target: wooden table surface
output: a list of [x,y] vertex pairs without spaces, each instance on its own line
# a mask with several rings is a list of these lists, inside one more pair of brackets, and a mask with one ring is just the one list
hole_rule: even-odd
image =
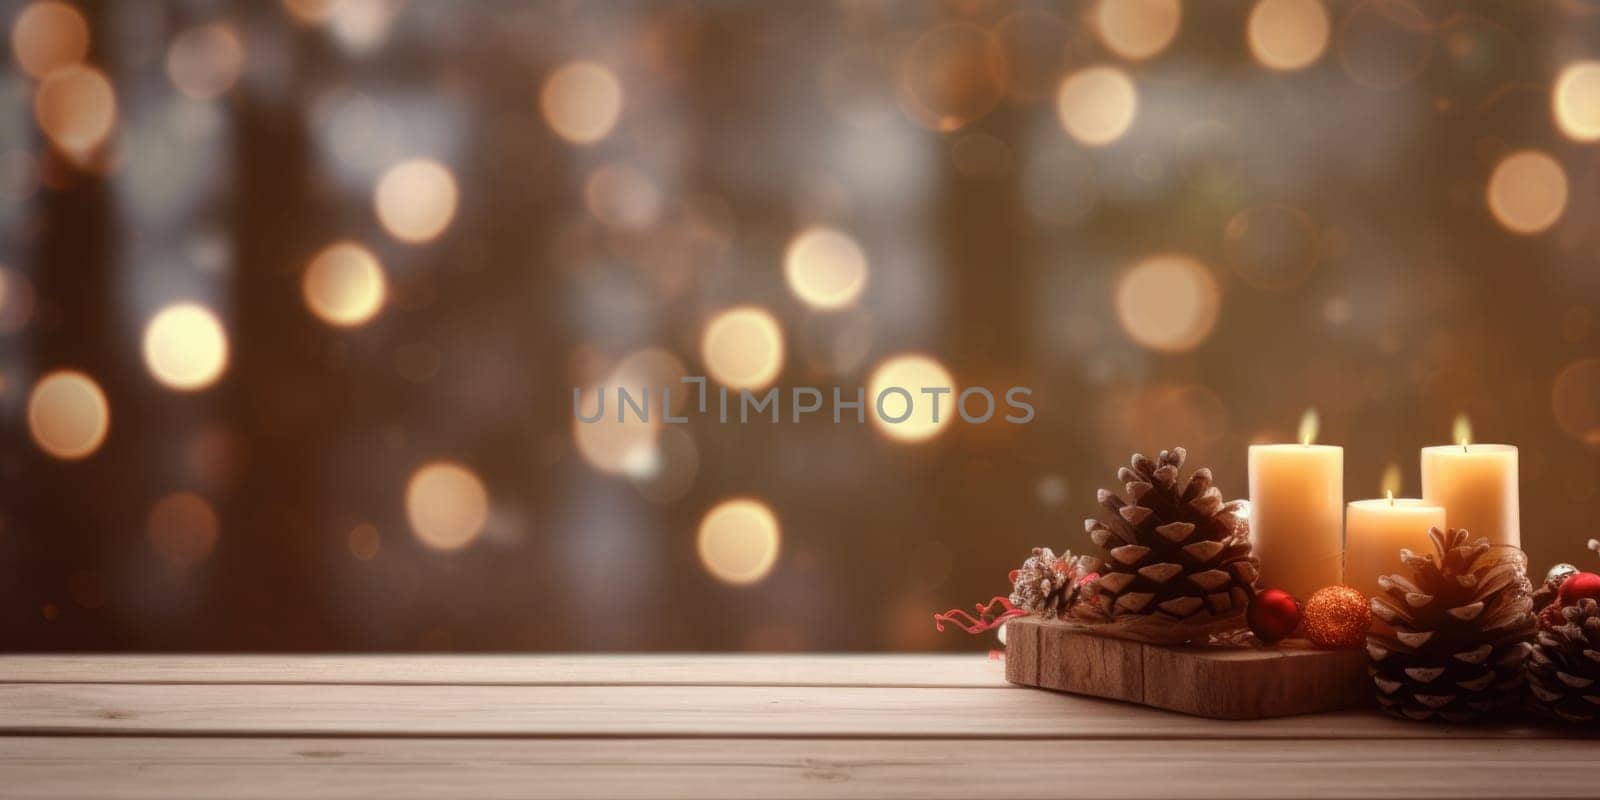
[[1008,685],[1000,662],[981,656],[78,656],[0,655],[0,798],[146,798],[895,797],[914,798],[1187,797],[1596,797],[1600,791],[1600,742],[1560,729],[1522,724],[1439,726],[1401,723],[1368,711],[1248,722],[1220,722]]

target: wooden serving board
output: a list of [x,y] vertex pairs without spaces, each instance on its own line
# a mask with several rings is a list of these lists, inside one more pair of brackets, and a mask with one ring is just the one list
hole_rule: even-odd
[[1118,700],[1215,719],[1258,719],[1372,706],[1373,688],[1367,671],[1368,655],[1362,650],[1334,651],[1292,647],[1241,649],[1157,646],[1096,635],[1064,623],[1023,616],[1006,622],[1006,678],[1010,683]]

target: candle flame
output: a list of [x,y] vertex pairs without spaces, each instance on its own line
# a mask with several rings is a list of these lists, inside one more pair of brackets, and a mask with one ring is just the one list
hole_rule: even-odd
[[1465,449],[1472,439],[1472,430],[1470,421],[1466,414],[1462,412],[1455,417],[1452,428],[1454,441],[1459,444]]
[[1310,445],[1315,441],[1319,426],[1319,418],[1315,408],[1308,408],[1303,414],[1299,424],[1299,442],[1304,445]]
[[1391,501],[1396,493],[1402,489],[1402,478],[1398,464],[1391,462],[1386,465],[1382,474],[1380,486]]

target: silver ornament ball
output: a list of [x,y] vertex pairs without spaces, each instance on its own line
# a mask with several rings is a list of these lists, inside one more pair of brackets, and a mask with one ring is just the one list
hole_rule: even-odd
[[1580,571],[1576,566],[1568,563],[1559,563],[1552,567],[1548,572],[1545,579],[1545,585],[1553,589],[1557,589],[1566,579]]

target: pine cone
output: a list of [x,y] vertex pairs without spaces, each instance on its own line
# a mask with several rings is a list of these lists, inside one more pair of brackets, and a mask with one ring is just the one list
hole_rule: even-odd
[[1242,501],[1224,502],[1208,468],[1197,469],[1185,480],[1179,474],[1187,452],[1181,447],[1161,452],[1155,462],[1140,454],[1117,475],[1124,483],[1129,501],[1111,491],[1101,490],[1097,499],[1111,514],[1101,520],[1085,520],[1089,536],[1109,555],[1093,588],[1091,608],[1100,618],[1114,620],[1142,615],[1167,623],[1198,623],[1242,616],[1253,594],[1259,565],[1252,555]]
[[1544,714],[1570,722],[1594,722],[1600,714],[1600,602],[1586,598],[1560,610],[1566,624],[1539,631],[1527,670],[1530,704]]
[[1067,615],[1079,594],[1082,579],[1090,575],[1098,566],[1098,560],[1091,557],[1074,557],[1069,550],[1057,557],[1050,548],[1034,548],[1031,555],[1015,573],[1013,591],[1009,598],[1013,606],[1053,619]]
[[1367,640],[1379,706],[1392,715],[1413,719],[1469,720],[1504,706],[1519,684],[1534,628],[1525,553],[1515,547],[1491,546],[1486,538],[1470,542],[1466,530],[1429,530],[1437,555],[1424,557],[1402,548],[1401,560],[1414,571],[1412,581],[1395,574],[1378,579],[1385,593],[1372,597],[1371,606],[1376,622]]

